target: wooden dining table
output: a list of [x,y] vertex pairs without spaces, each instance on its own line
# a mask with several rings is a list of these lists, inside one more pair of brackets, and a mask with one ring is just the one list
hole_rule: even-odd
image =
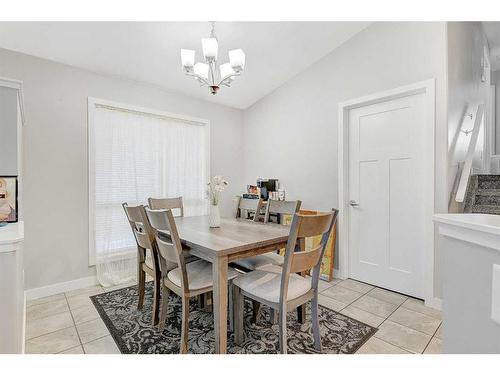
[[285,247],[289,235],[290,227],[279,224],[255,222],[243,219],[227,218],[221,218],[220,228],[209,228],[208,216],[195,216],[191,217],[179,217],[175,219],[182,245],[193,255],[213,263],[213,305],[215,340],[215,352],[222,354],[227,352],[227,321],[228,299],[228,264],[234,261],[257,255],[275,251]]

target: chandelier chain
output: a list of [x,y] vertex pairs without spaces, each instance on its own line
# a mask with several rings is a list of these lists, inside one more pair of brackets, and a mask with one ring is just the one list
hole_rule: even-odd
[[213,38],[217,39],[217,37],[215,33],[215,21],[210,21],[211,25],[211,30],[210,37]]

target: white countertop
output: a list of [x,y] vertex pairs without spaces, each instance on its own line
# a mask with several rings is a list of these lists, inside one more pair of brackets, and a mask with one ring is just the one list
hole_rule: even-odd
[[436,222],[454,225],[469,229],[472,229],[484,232],[496,234],[500,235],[500,215],[480,214],[435,214],[434,217],[434,221]]
[[500,250],[500,215],[480,214],[436,214],[433,219],[439,226],[439,232],[443,235],[495,249]]
[[0,227],[0,252],[4,252],[13,251],[8,247],[1,246],[3,245],[13,244],[19,242],[21,242],[24,238],[24,224],[22,221],[17,223],[10,223],[6,226]]

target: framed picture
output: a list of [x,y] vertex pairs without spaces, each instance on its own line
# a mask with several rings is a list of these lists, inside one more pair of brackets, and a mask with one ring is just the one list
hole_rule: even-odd
[[0,176],[0,222],[18,222],[18,191],[17,176]]

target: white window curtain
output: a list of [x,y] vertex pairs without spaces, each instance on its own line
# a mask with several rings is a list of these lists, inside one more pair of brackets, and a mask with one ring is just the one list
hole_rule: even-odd
[[103,286],[117,285],[135,280],[137,271],[137,246],[122,206],[123,201],[131,205],[147,204],[147,197],[183,197],[185,216],[206,214],[207,207],[205,195],[207,177],[207,153],[206,134],[208,130],[206,125],[165,116],[96,105],[93,110],[92,118],[93,126],[92,134],[93,148],[94,194],[93,199],[95,259],[98,279]]

